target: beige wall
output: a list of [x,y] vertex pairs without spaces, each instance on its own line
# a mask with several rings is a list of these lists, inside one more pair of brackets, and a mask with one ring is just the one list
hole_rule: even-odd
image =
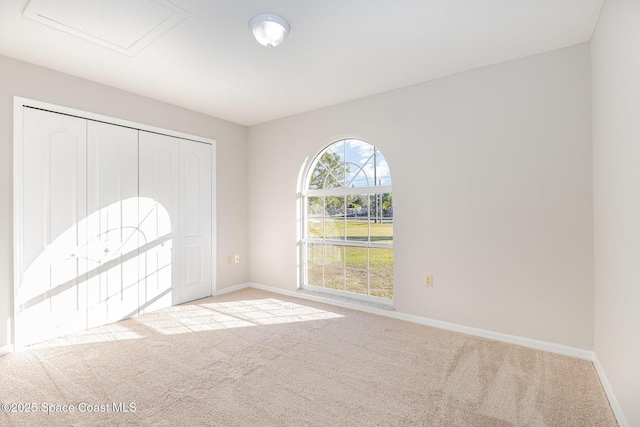
[[[0,55],[0,349],[9,343],[8,330],[11,313],[13,281],[12,270],[12,194],[13,96],[19,96],[168,129],[205,137],[217,140],[217,261],[218,265],[217,278],[218,289],[246,282],[248,278],[247,225],[247,128],[242,126],[98,84],[5,57]],[[226,255],[240,254],[243,263],[231,266],[226,264]]]
[[[15,95],[211,138],[217,140],[218,289],[250,281],[290,290],[297,287],[296,189],[301,166],[327,144],[342,137],[359,137],[379,146],[389,162],[394,180],[396,311],[596,351],[631,426],[640,424],[640,409],[635,404],[640,393],[639,289],[640,265],[637,254],[640,243],[640,143],[640,120],[640,52],[632,41],[640,39],[640,4],[630,0],[607,0],[591,45],[581,45],[477,70],[248,128],[2,56],[0,59],[0,348],[7,345],[12,291],[12,187],[13,99]],[[424,273],[434,274],[435,286],[429,289],[422,285]],[[226,256],[240,254],[242,264],[227,266]],[[593,148],[591,142],[591,115],[593,111]]]
[[592,43],[593,101],[595,283],[595,352],[603,367],[630,426],[640,426],[640,314],[640,3],[636,0],[606,0]]
[[[593,268],[590,46],[586,44],[488,67],[249,128],[249,191],[250,281],[293,291],[297,287],[296,187],[301,164],[332,141],[347,136],[359,137],[379,147],[391,166],[394,192],[395,308],[402,312],[483,329],[587,349],[593,348]],[[434,274],[434,288],[423,286],[424,273]]]

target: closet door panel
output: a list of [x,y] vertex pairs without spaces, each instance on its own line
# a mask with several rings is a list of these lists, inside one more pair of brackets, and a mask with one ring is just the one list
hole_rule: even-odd
[[22,209],[21,250],[16,255],[19,259],[17,287],[15,291],[16,305],[16,344],[26,345],[67,333],[83,329],[86,325],[84,316],[86,296],[85,291],[86,269],[86,124],[85,120],[24,107],[22,167]]
[[169,306],[178,303],[177,286],[179,280],[178,251],[179,246],[180,186],[180,147],[178,139],[163,135],[140,131],[139,142],[139,225],[141,233],[140,259],[140,311],[145,312]]
[[180,195],[181,229],[180,238],[180,299],[182,303],[211,295],[211,285],[212,281],[211,272],[211,214],[211,176],[212,170],[211,157],[212,146],[187,140],[180,140]]
[[212,291],[212,145],[206,144],[116,125],[25,107],[23,111],[23,141],[16,145],[19,175],[16,180],[15,265],[15,344],[22,346],[123,319],[138,314],[209,296]]
[[88,177],[87,184],[89,257],[88,306],[88,326],[94,327],[138,314],[138,250],[140,239],[140,233],[138,225],[138,130],[92,121],[88,121]]

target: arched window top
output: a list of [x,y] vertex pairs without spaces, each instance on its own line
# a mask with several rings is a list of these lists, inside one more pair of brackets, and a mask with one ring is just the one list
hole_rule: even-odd
[[332,144],[321,152],[316,158],[311,166],[307,181],[307,190],[317,190],[347,188],[361,188],[386,186],[391,186],[391,177],[387,161],[377,148],[367,142],[356,139],[345,139]]
[[301,194],[302,207],[301,254],[302,263],[301,276],[302,287],[310,290],[392,305],[393,295],[393,197],[389,167],[385,158],[376,147],[364,141],[356,139],[344,139],[331,144],[317,155],[304,176],[305,180]]

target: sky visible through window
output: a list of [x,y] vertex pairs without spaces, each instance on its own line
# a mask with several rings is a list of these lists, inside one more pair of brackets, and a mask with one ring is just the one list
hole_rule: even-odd
[[354,139],[340,140],[329,146],[318,155],[312,164],[307,180],[305,196],[305,220],[304,245],[305,271],[304,284],[329,290],[361,295],[389,300],[393,299],[393,202],[390,171],[386,160],[377,148],[366,142]]
[[344,140],[329,147],[319,156],[317,162],[314,166],[314,170],[318,177],[317,181],[312,178],[308,189],[356,187],[391,186],[391,178],[388,165],[386,160],[379,150],[364,141],[356,140]]

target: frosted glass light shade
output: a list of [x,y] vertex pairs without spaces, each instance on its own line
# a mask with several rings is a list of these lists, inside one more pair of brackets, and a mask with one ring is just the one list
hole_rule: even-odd
[[279,45],[287,35],[290,29],[289,23],[283,18],[279,16],[271,14],[262,14],[254,16],[249,22],[249,25],[257,41],[264,46],[269,47],[274,47]]

